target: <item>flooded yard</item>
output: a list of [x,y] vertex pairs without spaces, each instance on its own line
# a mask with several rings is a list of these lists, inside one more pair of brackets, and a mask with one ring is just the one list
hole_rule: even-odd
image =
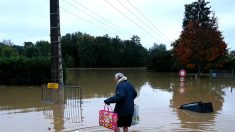
[[[116,72],[123,72],[136,88],[138,95],[135,101],[139,106],[140,124],[131,127],[131,132],[144,132],[148,131],[152,132],[179,131],[207,131],[215,132],[219,131],[226,132],[235,131],[235,111],[234,107],[235,103],[235,82],[234,78],[218,79],[211,79],[208,77],[196,78],[187,76],[183,82],[181,82],[178,74],[174,73],[159,73],[143,70],[145,69],[68,69],[66,85],[70,85],[74,86],[79,85],[82,91],[76,90],[69,88],[65,89],[65,96],[64,103],[42,102],[42,88],[39,86],[0,86],[0,132],[13,132],[17,131],[22,132],[48,132],[52,131],[63,132],[75,131],[80,132],[84,131],[88,132],[105,131],[110,131],[103,128],[98,125],[98,113],[104,106],[103,100],[113,95],[115,90],[115,83],[113,77]],[[196,101],[213,102],[214,113],[197,113],[178,109],[180,105],[187,103],[196,102]],[[112,108],[115,108],[112,103]]]

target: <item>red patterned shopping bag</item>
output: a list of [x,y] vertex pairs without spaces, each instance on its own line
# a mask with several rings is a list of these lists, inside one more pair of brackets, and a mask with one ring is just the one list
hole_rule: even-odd
[[117,122],[118,118],[117,113],[115,113],[111,111],[109,111],[109,107],[111,110],[111,106],[109,104],[106,108],[106,105],[105,105],[103,110],[100,110],[99,113],[99,125],[109,129],[115,130],[115,129],[117,126]]

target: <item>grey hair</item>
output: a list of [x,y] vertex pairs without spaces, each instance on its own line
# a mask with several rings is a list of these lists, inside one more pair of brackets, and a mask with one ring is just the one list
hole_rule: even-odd
[[124,74],[122,73],[116,73],[115,75],[115,79],[118,80],[123,77],[124,77]]

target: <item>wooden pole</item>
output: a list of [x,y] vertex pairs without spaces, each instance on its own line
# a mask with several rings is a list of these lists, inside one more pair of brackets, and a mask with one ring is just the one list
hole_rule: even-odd
[[62,59],[61,48],[60,31],[60,23],[59,6],[59,0],[50,0],[50,30],[51,48],[51,81],[54,83],[59,83],[59,86],[62,87],[63,85],[63,74]]

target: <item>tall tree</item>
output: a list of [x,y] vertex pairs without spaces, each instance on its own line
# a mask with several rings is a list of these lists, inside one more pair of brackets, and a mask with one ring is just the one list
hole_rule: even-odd
[[163,44],[159,44],[159,45],[155,43],[154,44],[149,50],[148,64],[147,67],[148,69],[155,70],[161,72],[166,72],[173,71],[174,65],[174,60],[172,56],[171,57],[171,52],[168,50],[167,50],[165,45]]
[[39,54],[39,49],[31,42],[24,42],[24,56],[29,57],[27,58],[37,57],[41,54]]
[[78,55],[78,48],[80,44],[81,43],[83,38],[83,34],[80,32],[74,32],[76,33],[69,34],[69,33],[64,36],[62,36],[61,41],[62,53],[64,60],[66,66],[69,67],[78,67],[80,60],[79,56]]
[[187,28],[186,27],[189,23],[190,22],[195,21],[193,22],[198,22],[199,25],[210,25],[211,20],[212,22],[210,15],[213,12],[211,11],[210,10],[211,7],[207,7],[207,4],[209,4],[209,2],[205,2],[205,0],[198,0],[197,2],[193,2],[192,4],[185,5],[185,14],[183,22],[183,28]]
[[40,40],[41,41],[37,41],[35,45],[35,48],[36,46],[39,50],[40,54],[40,56],[49,56],[50,54],[50,45],[48,41]]
[[198,75],[203,70],[207,70],[210,68],[215,68],[222,67],[224,62],[223,63],[223,59],[227,54],[227,46],[223,39],[222,33],[218,29],[217,19],[214,14],[210,9],[212,7],[208,7],[209,2],[205,2],[205,0],[199,0],[188,5],[185,5],[185,16],[183,22],[183,30],[177,43],[172,46],[174,46],[173,50],[179,62],[183,65],[189,68],[193,69],[197,69]]
[[132,40],[125,40],[124,43],[124,47],[123,51],[121,55],[121,65],[125,67],[141,67],[146,66],[147,56],[147,50],[141,45],[140,41],[140,37],[139,37],[135,35],[130,39]]
[[11,57],[15,57],[19,55],[18,50],[14,48],[13,42],[12,44],[10,40],[9,40],[7,41],[0,42],[0,57],[9,57],[7,58]]

